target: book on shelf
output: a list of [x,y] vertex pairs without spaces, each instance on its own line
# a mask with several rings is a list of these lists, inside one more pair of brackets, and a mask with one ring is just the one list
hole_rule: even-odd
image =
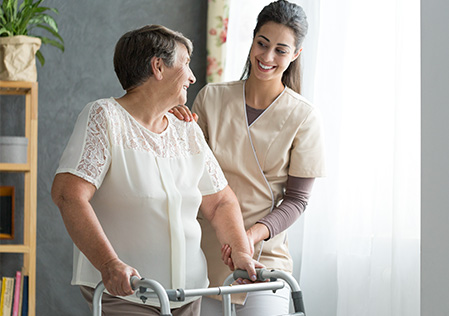
[[24,278],[26,274],[26,272],[25,268],[22,268],[21,272],[20,287],[19,302],[18,311],[18,315],[24,316],[26,316],[22,314],[22,310],[23,294],[24,282]]
[[20,270],[16,271],[15,277],[5,277],[7,276],[0,277],[0,316],[28,316],[28,278],[27,273],[25,267]]
[[19,314],[19,305],[21,290],[21,285],[22,275],[21,271],[16,271],[15,282],[14,291],[14,295],[12,311],[12,316],[18,316]]
[[12,277],[2,277],[2,284],[1,301],[0,306],[1,308],[0,315],[5,316],[9,316],[11,315],[12,305],[14,293],[14,278]]
[[22,299],[22,304],[21,315],[23,316],[27,316],[28,314],[28,275],[25,275],[23,278],[23,282]]
[[5,295],[6,281],[5,283],[2,277],[1,281],[0,286],[1,284],[0,299],[0,316],[3,316],[4,297]]
[[6,283],[2,281],[4,280],[2,278],[0,285],[1,290],[0,291],[0,316],[4,315],[3,314],[4,298]]

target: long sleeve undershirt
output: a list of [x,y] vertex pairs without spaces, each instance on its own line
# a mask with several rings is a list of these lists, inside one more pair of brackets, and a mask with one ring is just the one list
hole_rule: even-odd
[[315,178],[303,178],[288,176],[286,191],[282,202],[278,207],[274,208],[272,212],[256,222],[266,225],[270,233],[270,237],[268,239],[272,238],[292,225],[305,210],[310,196]]
[[[258,221],[256,222],[266,225],[269,231],[270,235],[268,239],[272,238],[292,225],[305,210],[310,196],[314,181],[314,178],[304,178],[288,176],[286,189],[283,201],[280,205],[274,208],[272,212]],[[249,127],[264,110],[255,109],[247,105],[246,107],[248,123]]]

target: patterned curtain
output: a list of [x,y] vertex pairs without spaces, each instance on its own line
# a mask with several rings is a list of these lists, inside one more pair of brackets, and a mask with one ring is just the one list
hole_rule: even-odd
[[223,79],[223,72],[225,64],[226,54],[226,45],[228,28],[229,14],[229,4],[231,0],[208,0],[207,42],[207,82],[221,82]]

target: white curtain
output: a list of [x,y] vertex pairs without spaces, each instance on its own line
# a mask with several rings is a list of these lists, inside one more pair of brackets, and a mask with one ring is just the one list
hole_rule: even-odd
[[[419,296],[420,280],[420,50],[419,0],[380,0],[375,2],[363,0],[303,0],[295,1],[305,9],[310,25],[302,56],[304,77],[303,94],[319,108],[323,116],[325,130],[328,176],[322,179],[317,179],[309,206],[298,222],[289,229],[290,246],[295,262],[294,274],[300,280],[308,316],[418,316],[420,308]],[[270,1],[252,0],[240,1],[232,0],[230,8],[227,59],[224,80],[235,80],[239,78],[249,49],[257,14]]]

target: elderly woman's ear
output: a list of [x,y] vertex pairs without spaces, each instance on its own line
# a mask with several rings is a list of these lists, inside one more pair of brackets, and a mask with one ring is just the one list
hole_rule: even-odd
[[151,60],[152,71],[154,76],[156,80],[162,80],[163,78],[163,74],[162,76],[163,70],[163,68],[165,65],[162,59],[163,58],[156,57],[152,57]]

